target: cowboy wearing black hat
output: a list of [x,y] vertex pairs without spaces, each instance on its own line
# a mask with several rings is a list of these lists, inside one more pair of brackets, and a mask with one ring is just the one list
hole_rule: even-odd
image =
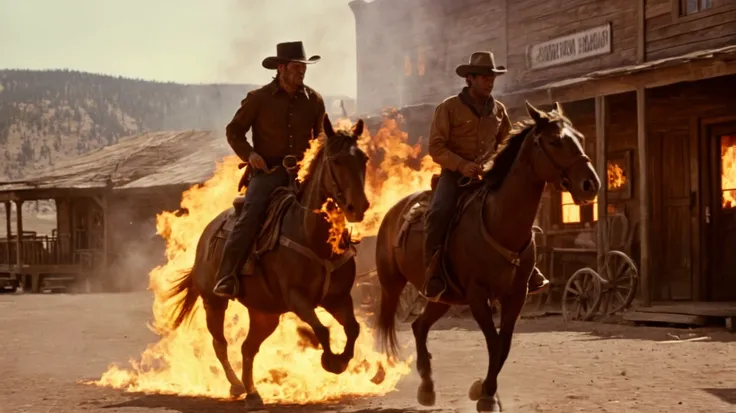
[[[435,109],[429,137],[429,154],[442,168],[440,176],[426,216],[424,232],[424,263],[427,270],[423,293],[431,301],[437,301],[446,289],[445,281],[440,272],[441,249],[458,200],[463,190],[459,185],[461,178],[477,178],[481,171],[480,165],[497,149],[499,143],[505,140],[511,129],[511,123],[504,105],[492,97],[494,83],[497,77],[506,73],[506,67],[496,65],[493,52],[484,51],[472,53],[468,63],[456,67],[456,74],[465,79],[466,85],[458,95],[447,98]],[[529,282],[529,293],[537,292],[550,282],[535,268]]]
[[[227,140],[236,154],[252,168],[253,173],[247,188],[242,211],[226,241],[214,293],[220,296],[232,299],[239,295],[239,274],[245,263],[266,212],[271,194],[276,188],[290,184],[288,173],[282,165],[299,161],[310,144],[310,140],[319,136],[322,131],[322,122],[325,111],[325,104],[319,93],[303,84],[307,65],[320,61],[320,56],[307,57],[301,41],[278,44],[276,56],[266,57],[262,63],[264,68],[278,71],[272,82],[258,89],[249,92],[226,129]],[[249,144],[245,135],[251,129],[253,145]]]

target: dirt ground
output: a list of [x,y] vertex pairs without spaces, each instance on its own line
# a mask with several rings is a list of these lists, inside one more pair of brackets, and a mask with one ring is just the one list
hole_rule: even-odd
[[[586,323],[565,325],[560,318],[521,320],[510,357],[500,378],[500,392],[506,412],[707,412],[736,412],[736,335],[717,329],[695,330]],[[245,406],[238,402],[137,394],[79,384],[78,380],[98,379],[110,362],[123,362],[138,357],[147,344],[157,340],[144,324],[149,320],[151,298],[148,293],[59,295],[0,294],[0,412],[103,412],[107,413],[168,412],[198,413],[211,412],[242,412]],[[483,338],[470,319],[444,319],[430,335],[437,391],[437,407],[423,410],[414,402],[418,380],[415,371],[402,380],[397,391],[380,398],[344,401],[341,405],[305,406],[269,406],[271,412],[299,412],[353,411],[367,413],[390,413],[415,411],[474,412],[476,406],[466,398],[469,385],[485,371],[487,360]],[[411,337],[405,329],[400,336],[403,341]]]

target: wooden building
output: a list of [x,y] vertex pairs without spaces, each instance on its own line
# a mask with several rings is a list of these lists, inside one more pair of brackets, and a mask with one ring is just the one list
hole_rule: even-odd
[[[597,204],[580,208],[569,204],[563,195],[551,189],[545,198],[539,217],[549,246],[560,249],[582,248],[600,252],[611,216],[624,215],[635,229],[627,252],[638,263],[640,275],[638,298],[643,307],[661,301],[736,301],[736,229],[734,152],[736,144],[736,3],[728,0],[454,0],[406,0],[398,6],[388,0],[354,1],[350,4],[355,13],[358,44],[358,109],[369,110],[380,104],[436,104],[464,86],[453,70],[475,50],[493,50],[498,63],[507,65],[508,74],[499,78],[495,95],[509,107],[513,119],[524,116],[524,100],[548,109],[556,100],[587,138],[586,145],[608,190],[600,192]],[[403,71],[402,62],[426,55],[421,71]],[[576,263],[552,262],[554,269],[570,274]],[[383,25],[387,29],[378,34],[365,32]],[[381,46],[394,45],[380,54]]]
[[[134,270],[131,261],[153,263],[164,258],[163,242],[155,236],[155,216],[163,210],[178,210],[182,192],[192,185],[202,183],[212,175],[217,160],[230,153],[223,139],[216,139],[211,132],[188,131],[150,133],[123,139],[118,143],[57,164],[54,168],[28,177],[22,181],[0,184],[0,200],[5,204],[7,237],[0,239],[0,282],[10,286],[17,281],[27,289],[37,292],[43,289],[62,289],[72,284],[117,290],[129,288],[120,277],[132,278],[124,272]],[[57,226],[53,233],[41,235],[24,229],[22,203],[33,200],[53,200],[56,207]],[[132,247],[140,252],[149,251],[148,256],[126,261],[125,255]],[[16,232],[11,232],[11,204],[15,206]]]

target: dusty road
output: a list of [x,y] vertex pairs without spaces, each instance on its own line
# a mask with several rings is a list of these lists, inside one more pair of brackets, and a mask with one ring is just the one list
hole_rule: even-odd
[[[717,330],[690,330],[592,324],[564,325],[558,318],[521,321],[510,357],[500,379],[505,412],[530,412],[736,412],[736,335]],[[121,362],[138,357],[143,349],[157,338],[144,326],[149,319],[151,298],[147,293],[128,294],[70,295],[0,295],[0,412],[178,412],[191,413],[243,411],[243,404],[236,402],[125,393],[121,391],[78,384],[79,379],[97,379],[110,362]],[[470,320],[444,320],[430,336],[430,349],[433,353],[438,396],[437,412],[473,412],[475,404],[467,400],[467,390],[472,381],[484,372],[486,365],[485,346],[481,335]],[[398,391],[381,398],[346,401],[339,405],[270,407],[271,412],[299,412],[356,411],[365,413],[422,411],[415,402],[417,376],[414,372],[399,383]],[[678,341],[705,336],[710,338],[700,341]],[[406,341],[410,336],[404,330],[400,337]]]

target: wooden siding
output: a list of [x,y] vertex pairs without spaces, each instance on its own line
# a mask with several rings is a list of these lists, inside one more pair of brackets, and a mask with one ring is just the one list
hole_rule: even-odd
[[[630,0],[517,0],[508,2],[508,44],[509,86],[512,90],[526,88],[556,80],[573,77],[597,70],[635,63],[637,56],[637,2]],[[527,62],[527,49],[531,46],[557,37],[575,33],[607,23],[611,23],[612,50],[610,54],[585,59],[552,67],[529,70]]]
[[652,60],[676,56],[699,50],[716,48],[736,43],[736,3],[731,0],[712,0],[712,8],[686,16],[680,16],[679,2],[675,0],[647,0],[646,4],[645,21],[646,32],[645,36],[647,60]]
[[736,81],[736,75],[689,83],[684,83],[653,89],[648,92],[648,132],[653,155],[652,204],[652,234],[662,234],[652,238],[654,251],[653,298],[662,300],[677,299],[696,300],[707,299],[709,287],[707,277],[701,271],[701,264],[707,273],[707,265],[700,263],[708,260],[708,247],[704,240],[706,234],[700,231],[702,213],[697,205],[703,189],[699,184],[705,179],[698,167],[708,163],[707,158],[699,158],[698,145],[701,137],[699,125],[710,120],[734,116],[733,108],[736,104],[736,96],[731,92]]

